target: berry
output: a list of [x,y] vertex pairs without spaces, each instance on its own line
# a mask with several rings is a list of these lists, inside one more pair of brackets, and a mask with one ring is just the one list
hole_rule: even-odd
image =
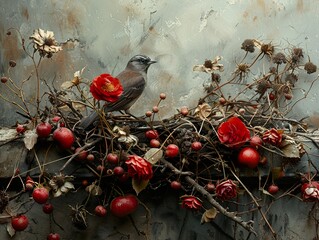
[[47,189],[43,187],[38,187],[33,190],[32,196],[35,201],[36,202],[40,204],[42,204],[46,203],[49,197],[49,193]]
[[152,110],[154,113],[158,113],[159,111],[159,110],[158,106],[153,106]]
[[115,165],[119,163],[119,159],[118,155],[113,153],[109,153],[107,156],[106,161],[111,164],[114,164]]
[[75,140],[75,138],[71,130],[67,128],[63,127],[58,127],[53,133],[53,139],[58,142],[61,147],[64,148],[71,148]]
[[152,111],[148,111],[145,113],[146,117],[151,117],[152,115]]
[[165,93],[161,93],[160,96],[161,101],[162,100],[166,99],[166,94]]
[[219,102],[222,106],[223,105],[226,103],[226,99],[222,97],[219,98]]
[[169,144],[166,149],[165,153],[165,157],[166,156],[170,158],[173,158],[177,156],[179,153],[179,147],[177,145],[173,144]]
[[87,160],[88,154],[89,153],[85,150],[81,150],[81,148],[79,147],[75,149],[75,153],[78,153],[77,157],[76,155],[76,160],[83,161]]
[[26,130],[26,129],[22,124],[18,124],[16,128],[17,133],[21,134],[25,132]]
[[53,205],[49,203],[45,203],[42,207],[43,212],[47,214],[51,214],[53,211]]
[[214,192],[216,187],[215,186],[213,183],[210,182],[206,184],[205,189],[210,193]]
[[268,192],[273,195],[277,193],[279,191],[279,187],[277,185],[273,184],[268,187]]
[[58,123],[60,121],[61,117],[59,116],[55,116],[51,119],[52,121],[53,122]]
[[126,171],[124,174],[119,177],[119,181],[123,183],[124,183],[129,179],[129,175]]
[[84,186],[84,187],[88,186],[89,183],[88,180],[84,179],[83,181],[82,179],[82,186]]
[[170,185],[172,189],[177,190],[181,189],[182,186],[180,182],[178,181],[172,181]]
[[253,136],[250,140],[250,145],[253,147],[257,148],[262,145],[262,139],[258,136],[257,135]]
[[27,216],[23,215],[18,216],[14,217],[11,220],[11,224],[14,230],[18,231],[22,231],[27,228],[27,227],[29,223]]
[[180,110],[180,112],[183,116],[187,116],[189,112],[188,108],[184,106],[184,108],[183,106]]
[[57,233],[51,233],[47,236],[47,240],[60,240],[60,235]]
[[239,152],[238,157],[238,162],[241,164],[253,169],[254,168],[256,168],[259,162],[260,158],[260,156],[257,150],[251,147],[245,147]]
[[150,146],[153,148],[159,148],[161,144],[160,143],[157,139],[151,139],[150,142]]
[[270,101],[272,101],[276,98],[275,94],[271,93],[270,92],[268,96]]
[[90,162],[95,160],[95,156],[92,154],[88,154],[86,159],[88,160],[86,161],[90,161]]
[[157,139],[159,135],[157,131],[155,130],[147,130],[145,134],[146,138],[151,139]]
[[123,217],[135,212],[138,206],[138,199],[133,195],[126,195],[124,196],[120,196],[113,199],[110,205],[110,209],[113,215],[117,216],[118,217]]
[[101,205],[99,205],[95,207],[94,211],[96,215],[101,217],[105,217],[107,213],[107,211],[105,207]]
[[201,142],[195,141],[196,142],[192,142],[191,147],[192,150],[194,151],[198,151],[202,149],[202,145]]
[[106,170],[104,166],[100,165],[98,165],[96,169],[97,170],[99,174],[101,174],[105,173]]
[[45,138],[49,137],[51,132],[52,128],[51,124],[47,122],[42,122],[38,124],[36,128],[37,135],[40,137]]
[[6,77],[1,77],[1,81],[2,83],[6,83],[8,80],[8,78]]
[[125,171],[124,170],[121,166],[116,166],[113,170],[114,175],[118,176],[122,176],[123,175]]

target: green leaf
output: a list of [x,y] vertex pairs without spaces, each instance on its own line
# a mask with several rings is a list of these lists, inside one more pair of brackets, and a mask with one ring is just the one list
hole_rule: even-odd
[[140,180],[136,178],[133,178],[132,181],[132,186],[135,191],[137,195],[143,190],[146,188],[149,182],[149,180]]

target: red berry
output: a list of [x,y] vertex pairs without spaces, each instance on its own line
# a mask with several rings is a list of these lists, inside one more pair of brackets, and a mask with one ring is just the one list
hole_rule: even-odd
[[78,153],[77,157],[76,155],[76,160],[83,161],[87,160],[88,152],[85,150],[81,150],[81,148],[79,147],[75,149],[75,153]]
[[191,146],[192,150],[197,151],[201,150],[202,149],[202,145],[201,142],[195,141],[196,142],[192,142]]
[[268,187],[268,192],[271,194],[275,194],[279,191],[279,187],[277,185],[273,184]]
[[159,135],[157,131],[155,130],[147,130],[145,134],[146,138],[151,139],[157,139]]
[[263,156],[259,159],[261,160],[258,162],[262,165],[266,165],[268,161],[267,157]]
[[60,126],[59,124],[60,127],[65,127],[65,123],[64,122],[60,122]]
[[259,162],[260,158],[260,156],[257,150],[251,147],[245,147],[239,152],[238,157],[238,162],[241,164],[253,169],[254,168],[256,168]]
[[57,233],[51,233],[47,236],[47,240],[60,240],[60,235]]
[[152,111],[148,111],[145,113],[146,117],[151,117],[152,115]]
[[67,128],[63,127],[58,127],[53,133],[53,139],[58,142],[61,147],[64,148],[71,148],[75,140],[75,138],[71,130]]
[[88,159],[86,160],[91,162],[95,160],[95,156],[92,154],[88,154],[86,159]]
[[180,182],[178,181],[172,181],[170,185],[172,189],[177,190],[181,189],[182,186]]
[[210,182],[206,184],[205,189],[210,193],[214,192],[215,190],[215,185],[212,183]]
[[226,99],[222,97],[219,98],[219,102],[222,106],[223,105],[226,103]]
[[98,173],[102,174],[105,173],[106,170],[104,166],[100,165],[98,165],[96,169],[98,172]]
[[159,148],[161,144],[160,143],[157,139],[151,139],[150,142],[150,146],[153,148]]
[[18,124],[16,128],[17,133],[20,133],[21,134],[25,132],[26,130],[26,129],[22,124]]
[[135,212],[138,206],[138,199],[133,195],[126,195],[124,196],[120,196],[113,199],[110,205],[110,209],[113,215],[117,216],[118,217],[123,217]]
[[275,94],[271,93],[269,93],[268,98],[269,96],[269,100],[273,101],[276,97]]
[[27,227],[29,223],[27,216],[23,215],[21,215],[19,216],[13,217],[11,220],[11,224],[14,230],[15,229],[17,231],[22,231],[27,228]]
[[52,128],[51,124],[47,122],[42,122],[38,124],[36,128],[36,131],[39,137],[45,138],[49,137],[51,132]]
[[159,111],[159,110],[158,106],[153,106],[152,110],[154,113],[158,113]]
[[166,94],[165,93],[161,93],[160,95],[160,99],[164,100],[165,98],[166,100]]
[[47,189],[43,187],[38,187],[33,190],[32,196],[35,201],[36,202],[40,204],[42,204],[46,203],[49,197],[49,193]]
[[118,155],[113,153],[110,153],[108,154],[106,159],[108,163],[113,164],[115,165],[119,163],[119,159]]
[[52,121],[53,122],[58,123],[60,121],[61,117],[59,116],[55,116],[51,119]]
[[184,116],[187,116],[189,112],[188,108],[185,106],[180,109],[180,113]]
[[105,217],[107,213],[107,211],[105,207],[101,205],[99,205],[95,207],[94,211],[96,215],[101,217]]
[[262,139],[258,136],[257,135],[253,136],[250,140],[250,145],[253,147],[257,148],[262,145]]
[[166,149],[165,154],[167,157],[171,158],[176,157],[179,153],[179,147],[177,145],[173,144],[169,144]]
[[119,177],[119,181],[123,183],[124,183],[129,179],[129,175],[126,171],[124,174]]
[[82,186],[84,186],[84,187],[88,186],[89,183],[88,180],[84,179],[83,181],[82,179]]
[[2,78],[1,76],[1,81],[2,83],[6,83],[8,80],[8,78],[3,76]]
[[51,214],[53,211],[53,205],[49,203],[45,203],[42,207],[43,212],[47,214]]
[[113,170],[114,175],[118,176],[122,176],[123,175],[125,171],[124,170],[121,166],[116,166]]

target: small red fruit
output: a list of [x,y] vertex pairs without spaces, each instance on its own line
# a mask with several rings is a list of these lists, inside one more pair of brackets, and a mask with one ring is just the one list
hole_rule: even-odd
[[276,97],[275,94],[271,93],[269,93],[268,98],[269,96],[269,100],[273,101]]
[[99,165],[96,167],[96,171],[97,170],[99,174],[104,174],[106,171],[105,167],[101,165]]
[[251,147],[245,147],[239,152],[238,157],[238,162],[241,164],[253,169],[257,167],[260,159],[260,156],[257,150]]
[[36,128],[37,135],[40,137],[45,138],[49,137],[52,129],[52,125],[50,123],[46,122],[42,122],[38,124]]
[[170,185],[172,189],[177,190],[181,189],[182,186],[180,182],[178,181],[172,181]]
[[157,139],[159,135],[157,131],[155,130],[147,130],[145,134],[146,138],[151,139]]
[[216,187],[215,186],[213,183],[210,182],[206,184],[205,189],[210,193],[214,192]]
[[92,154],[88,154],[87,157],[87,161],[90,161],[91,162],[95,160],[95,156]]
[[273,184],[268,187],[268,192],[273,195],[277,193],[279,191],[279,187],[277,185]]
[[255,135],[256,136],[251,137],[250,141],[250,145],[253,147],[257,148],[262,145],[262,140],[259,136]]
[[194,151],[198,151],[202,149],[202,145],[201,142],[195,141],[196,142],[192,142],[191,147],[192,150]]
[[110,209],[113,215],[117,216],[118,217],[123,217],[135,212],[138,207],[138,199],[133,195],[126,195],[124,196],[120,196],[113,199],[110,205]]
[[165,154],[167,157],[172,158],[176,157],[179,153],[179,147],[177,145],[173,144],[169,144],[166,149]]
[[26,130],[26,129],[22,124],[18,124],[16,128],[17,133],[21,134],[25,132]]
[[152,110],[154,113],[158,113],[159,111],[159,110],[158,106],[153,106]]
[[160,96],[161,101],[162,100],[166,99],[166,94],[165,93],[161,93]]
[[49,203],[45,203],[42,207],[43,212],[47,214],[51,214],[53,211],[53,205]]
[[113,153],[110,153],[108,154],[106,159],[108,163],[113,164],[115,165],[119,163],[119,159],[118,155]]
[[113,170],[114,175],[118,176],[122,176],[123,175],[125,171],[124,170],[121,166],[116,166]]
[[153,111],[148,111],[145,113],[146,117],[151,117],[153,113],[151,112]]
[[47,236],[47,240],[60,240],[60,235],[57,233],[51,233]]
[[88,186],[89,183],[88,180],[84,179],[83,181],[82,179],[82,186],[84,187]]
[[40,204],[42,204],[46,203],[49,197],[49,193],[47,189],[43,187],[38,187],[33,190],[32,196],[35,201],[36,202]]
[[60,121],[61,117],[59,116],[55,116],[52,118],[52,122],[58,123]]
[[119,181],[123,183],[124,183],[129,179],[129,175],[126,171],[124,174],[119,177]]
[[101,205],[99,205],[95,207],[94,211],[96,215],[101,217],[105,217],[107,213],[107,211],[105,207]]
[[81,148],[79,147],[75,149],[75,153],[78,153],[77,157],[76,155],[76,160],[83,161],[87,160],[88,152],[85,150],[81,150]]
[[180,113],[184,116],[187,116],[189,112],[188,108],[185,106],[180,109]]
[[160,143],[157,139],[151,139],[150,141],[150,145],[152,148],[156,148],[160,147],[161,144]]
[[13,217],[11,220],[11,224],[14,230],[15,229],[17,231],[22,231],[27,228],[27,227],[29,223],[27,216],[23,215],[21,215],[19,216]]
[[67,128],[63,127],[58,127],[53,133],[53,139],[58,142],[61,147],[64,148],[71,148],[75,140],[75,138],[71,130]]
[[222,105],[224,105],[226,103],[226,99],[224,97],[220,97],[219,99],[219,103]]

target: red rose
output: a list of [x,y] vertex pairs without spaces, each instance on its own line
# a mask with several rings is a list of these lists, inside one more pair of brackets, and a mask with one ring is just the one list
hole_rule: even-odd
[[95,99],[100,100],[108,101],[109,102],[113,102],[117,101],[120,96],[121,96],[123,92],[123,88],[119,80],[120,79],[115,78],[109,74],[104,73],[106,74],[101,74],[101,75],[94,78],[92,83],[90,86],[90,91]]
[[194,196],[190,195],[184,195],[180,197],[182,201],[182,208],[189,209],[198,210],[202,207],[202,203],[201,200]]
[[127,164],[128,168],[128,172],[129,176],[143,180],[148,180],[152,178],[153,176],[153,172],[151,163],[150,163],[146,160],[143,158],[136,155],[130,155],[126,161],[125,163]]
[[272,145],[277,146],[282,142],[282,130],[278,130],[274,128],[273,128],[269,130],[268,130],[263,134],[262,139],[263,141]]
[[306,201],[318,201],[319,199],[319,183],[315,181],[311,181],[313,182],[305,183],[303,184],[301,188],[302,196],[303,200]]
[[233,147],[237,148],[243,145],[246,141],[250,139],[250,133],[249,131],[243,122],[237,117],[231,117],[226,121],[220,124],[220,125],[217,132],[218,133],[218,137],[221,143],[224,144],[229,147]]
[[234,198],[237,196],[237,185],[231,180],[226,180],[226,181],[219,183],[216,186],[216,193],[217,197],[224,201],[227,200]]

